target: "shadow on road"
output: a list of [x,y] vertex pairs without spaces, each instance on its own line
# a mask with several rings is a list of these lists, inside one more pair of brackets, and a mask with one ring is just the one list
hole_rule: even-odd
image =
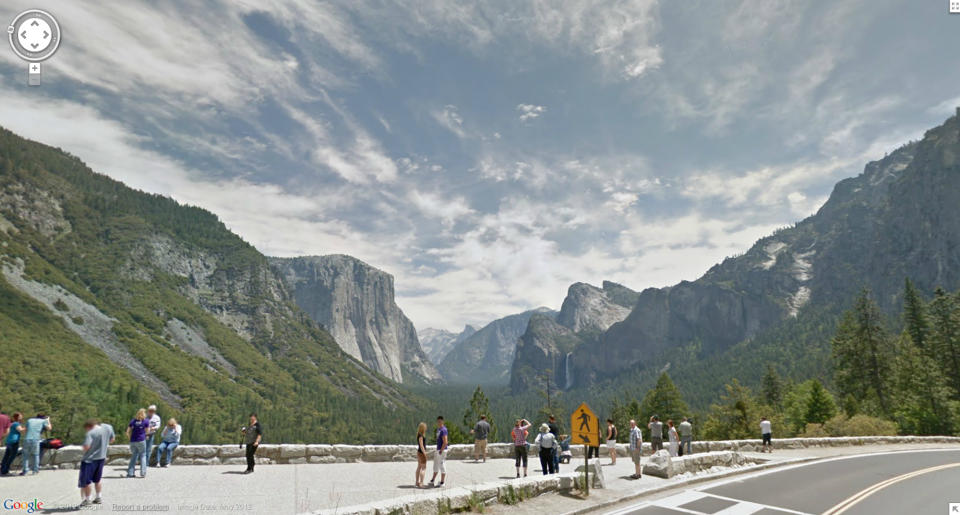
[[81,511],[81,510],[78,504],[78,506],[43,509],[40,513],[44,514],[61,513],[74,512]]
[[244,475],[244,472],[242,471],[226,471],[221,473],[223,475]]

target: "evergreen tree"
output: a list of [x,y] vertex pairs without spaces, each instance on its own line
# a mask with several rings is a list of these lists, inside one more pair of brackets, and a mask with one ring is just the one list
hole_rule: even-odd
[[486,419],[490,426],[490,434],[494,436],[495,432],[494,418],[490,412],[489,401],[479,384],[474,391],[469,401],[469,408],[465,410],[462,421],[464,427],[467,434],[473,428],[482,415],[486,415]]
[[910,279],[905,278],[903,316],[906,329],[908,333],[917,347],[922,350],[925,348],[929,333],[929,325],[923,300]]
[[689,415],[689,409],[680,392],[667,373],[663,372],[659,377],[654,389],[650,390],[644,398],[640,406],[640,418],[636,422],[642,427],[646,427],[646,421],[653,415],[658,415],[663,423],[672,418],[677,425],[683,417]]
[[875,405],[875,411],[884,416],[890,416],[889,389],[893,356],[891,341],[883,327],[880,311],[870,297],[868,291],[864,290],[858,299],[854,308],[843,315],[836,334],[831,342],[835,380],[843,395],[850,394],[864,402]]
[[782,408],[783,384],[773,365],[768,363],[765,375],[762,380],[762,387],[763,399],[766,404],[771,407],[778,410]]
[[952,395],[954,399],[960,400],[960,309],[956,300],[950,296],[941,288],[937,288],[934,293],[934,297],[929,306],[932,323],[932,329],[930,337],[931,343],[932,357],[941,364],[941,369],[947,378],[947,382],[952,390]]
[[722,395],[720,403],[712,405],[706,421],[703,426],[703,434],[706,439],[715,440],[755,438],[759,430],[758,425],[762,414],[752,393],[748,388],[740,384],[735,378],[731,383],[726,385],[726,393]]
[[805,422],[808,423],[822,424],[831,418],[836,414],[836,406],[833,398],[818,380],[812,380],[809,394],[805,408]]
[[[618,430],[618,441],[625,441],[629,434],[626,429],[629,428],[629,420],[636,420],[640,427],[645,428],[646,424],[642,423],[642,411],[640,403],[635,399],[625,393],[623,402],[616,399],[613,402],[610,416]],[[606,425],[601,422],[601,433],[605,435]],[[647,433],[644,428],[644,434]]]
[[909,334],[904,333],[898,343],[898,352],[896,364],[896,393],[894,413],[902,433],[925,435],[948,435],[953,433],[956,426],[957,414],[957,403],[950,399],[950,390],[943,375],[932,358],[920,351]]

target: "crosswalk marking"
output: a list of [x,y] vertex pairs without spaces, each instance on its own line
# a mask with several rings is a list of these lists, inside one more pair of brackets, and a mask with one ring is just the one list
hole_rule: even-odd
[[[766,505],[713,494],[691,489],[666,498],[658,499],[642,503],[610,513],[609,515],[626,515],[635,514],[642,515],[644,508],[665,508],[678,512],[699,515],[750,515],[765,509],[769,509],[788,514],[801,515],[811,515],[806,513],[776,506]],[[687,506],[692,503],[710,498],[735,503],[720,510],[707,514]]]

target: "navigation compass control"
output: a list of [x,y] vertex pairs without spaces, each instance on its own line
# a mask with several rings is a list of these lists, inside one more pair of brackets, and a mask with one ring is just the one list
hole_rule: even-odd
[[28,85],[39,85],[42,71],[41,62],[50,58],[57,50],[61,42],[61,32],[59,24],[53,16],[45,11],[37,9],[31,9],[19,13],[7,29],[11,47],[17,56],[28,62]]

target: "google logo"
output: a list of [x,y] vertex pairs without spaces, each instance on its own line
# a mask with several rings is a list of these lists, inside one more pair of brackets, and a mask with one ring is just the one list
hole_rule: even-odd
[[5,499],[3,502],[3,508],[6,510],[23,510],[29,514],[42,509],[44,503],[36,499],[29,501],[16,501],[12,499]]

